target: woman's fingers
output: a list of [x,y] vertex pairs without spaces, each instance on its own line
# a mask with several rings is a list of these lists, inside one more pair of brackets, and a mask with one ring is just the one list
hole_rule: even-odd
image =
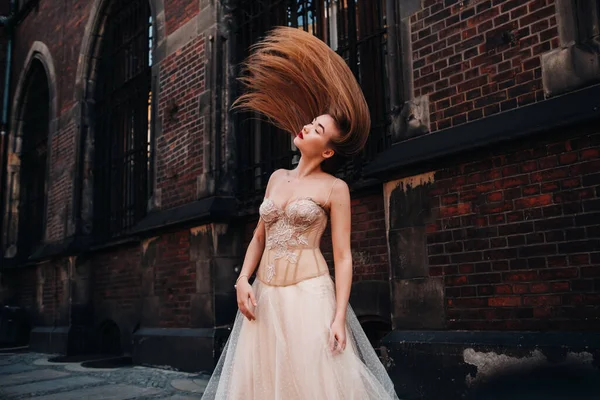
[[253,290],[251,289],[250,288],[249,297],[251,301],[255,308],[257,305],[257,303]]
[[250,299],[248,299],[245,305],[248,315],[247,315],[248,317],[251,321],[256,319],[254,312],[254,310],[252,307],[248,306],[252,304]]
[[249,300],[245,301],[247,302],[242,301],[238,301],[238,307],[241,313],[247,318],[251,321],[256,319],[253,309],[249,306]]
[[237,288],[238,299],[237,303],[240,311],[248,320],[252,321],[256,319],[254,312],[254,309],[257,305],[256,299],[253,291],[251,287],[245,288],[247,287],[239,286]]
[[332,331],[330,331],[329,346],[331,350],[334,354],[339,354],[346,349],[346,340],[345,335],[338,332]]
[[336,340],[335,335],[330,329],[329,342],[329,347],[332,352],[334,352],[335,348],[335,344]]

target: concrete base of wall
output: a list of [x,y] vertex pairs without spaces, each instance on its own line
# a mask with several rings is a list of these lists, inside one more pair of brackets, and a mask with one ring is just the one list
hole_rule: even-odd
[[228,330],[212,329],[141,328],[134,334],[133,353],[133,363],[150,366],[168,366],[177,370],[187,372],[212,372],[215,366],[229,332]]
[[384,362],[395,385],[399,398],[407,400],[418,399],[442,399],[446,400],[461,399],[545,399],[600,398],[600,338],[596,333],[492,332],[394,331],[384,338]]
[[68,326],[50,327],[39,326],[33,328],[30,335],[30,346],[31,351],[43,353],[62,354],[67,354],[70,328]]

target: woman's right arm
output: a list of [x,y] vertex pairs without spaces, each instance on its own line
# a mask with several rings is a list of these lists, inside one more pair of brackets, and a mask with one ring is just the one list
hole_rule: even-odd
[[[255,308],[257,304],[254,293],[248,279],[254,272],[259,263],[263,253],[265,245],[265,225],[263,220],[259,217],[259,221],[254,231],[252,239],[249,244],[246,252],[242,268],[236,283],[237,301],[240,312],[244,315],[251,321],[256,319],[253,309],[250,305],[251,303]],[[266,196],[269,196],[272,183],[280,172],[276,170],[271,176],[267,185],[266,192]]]
[[258,264],[262,255],[264,249],[265,237],[265,229],[263,220],[259,218],[259,221],[247,250],[241,271],[236,283],[237,303],[241,313],[247,317],[251,321],[256,319],[252,307],[250,307],[250,302],[255,308],[257,304],[253,290],[247,278],[252,275]]

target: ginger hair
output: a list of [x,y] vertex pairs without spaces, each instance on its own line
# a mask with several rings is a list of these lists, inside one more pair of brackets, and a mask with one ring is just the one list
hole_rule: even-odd
[[367,140],[371,123],[369,109],[361,89],[352,72],[344,60],[324,42],[312,35],[299,29],[281,26],[271,30],[265,38],[251,47],[251,55],[244,61],[243,68],[244,73],[239,79],[247,90],[234,103],[233,108],[258,112],[279,128],[294,135],[305,125],[319,115],[328,114],[333,118],[341,134],[332,137],[331,142],[333,150],[343,156],[351,156],[360,152]]

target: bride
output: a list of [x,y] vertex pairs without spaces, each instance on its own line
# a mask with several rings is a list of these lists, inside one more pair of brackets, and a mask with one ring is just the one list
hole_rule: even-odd
[[[235,285],[239,310],[229,338],[202,399],[307,400],[356,399],[397,399],[392,383],[348,303],[352,280],[352,260],[350,244],[351,217],[350,194],[347,184],[326,172],[333,172],[341,157],[356,154],[365,144],[370,128],[369,110],[359,85],[344,60],[319,39],[298,29],[278,27],[253,48],[253,52],[245,64],[247,73],[241,80],[249,90],[237,100],[235,107],[259,112],[279,127],[295,136],[293,140],[302,155],[295,170],[277,170],[270,177],[263,202],[259,208],[260,217]],[[330,219],[335,271],[335,284],[330,276],[328,267],[319,248],[321,236]],[[249,280],[258,265],[256,278],[251,285]]]

